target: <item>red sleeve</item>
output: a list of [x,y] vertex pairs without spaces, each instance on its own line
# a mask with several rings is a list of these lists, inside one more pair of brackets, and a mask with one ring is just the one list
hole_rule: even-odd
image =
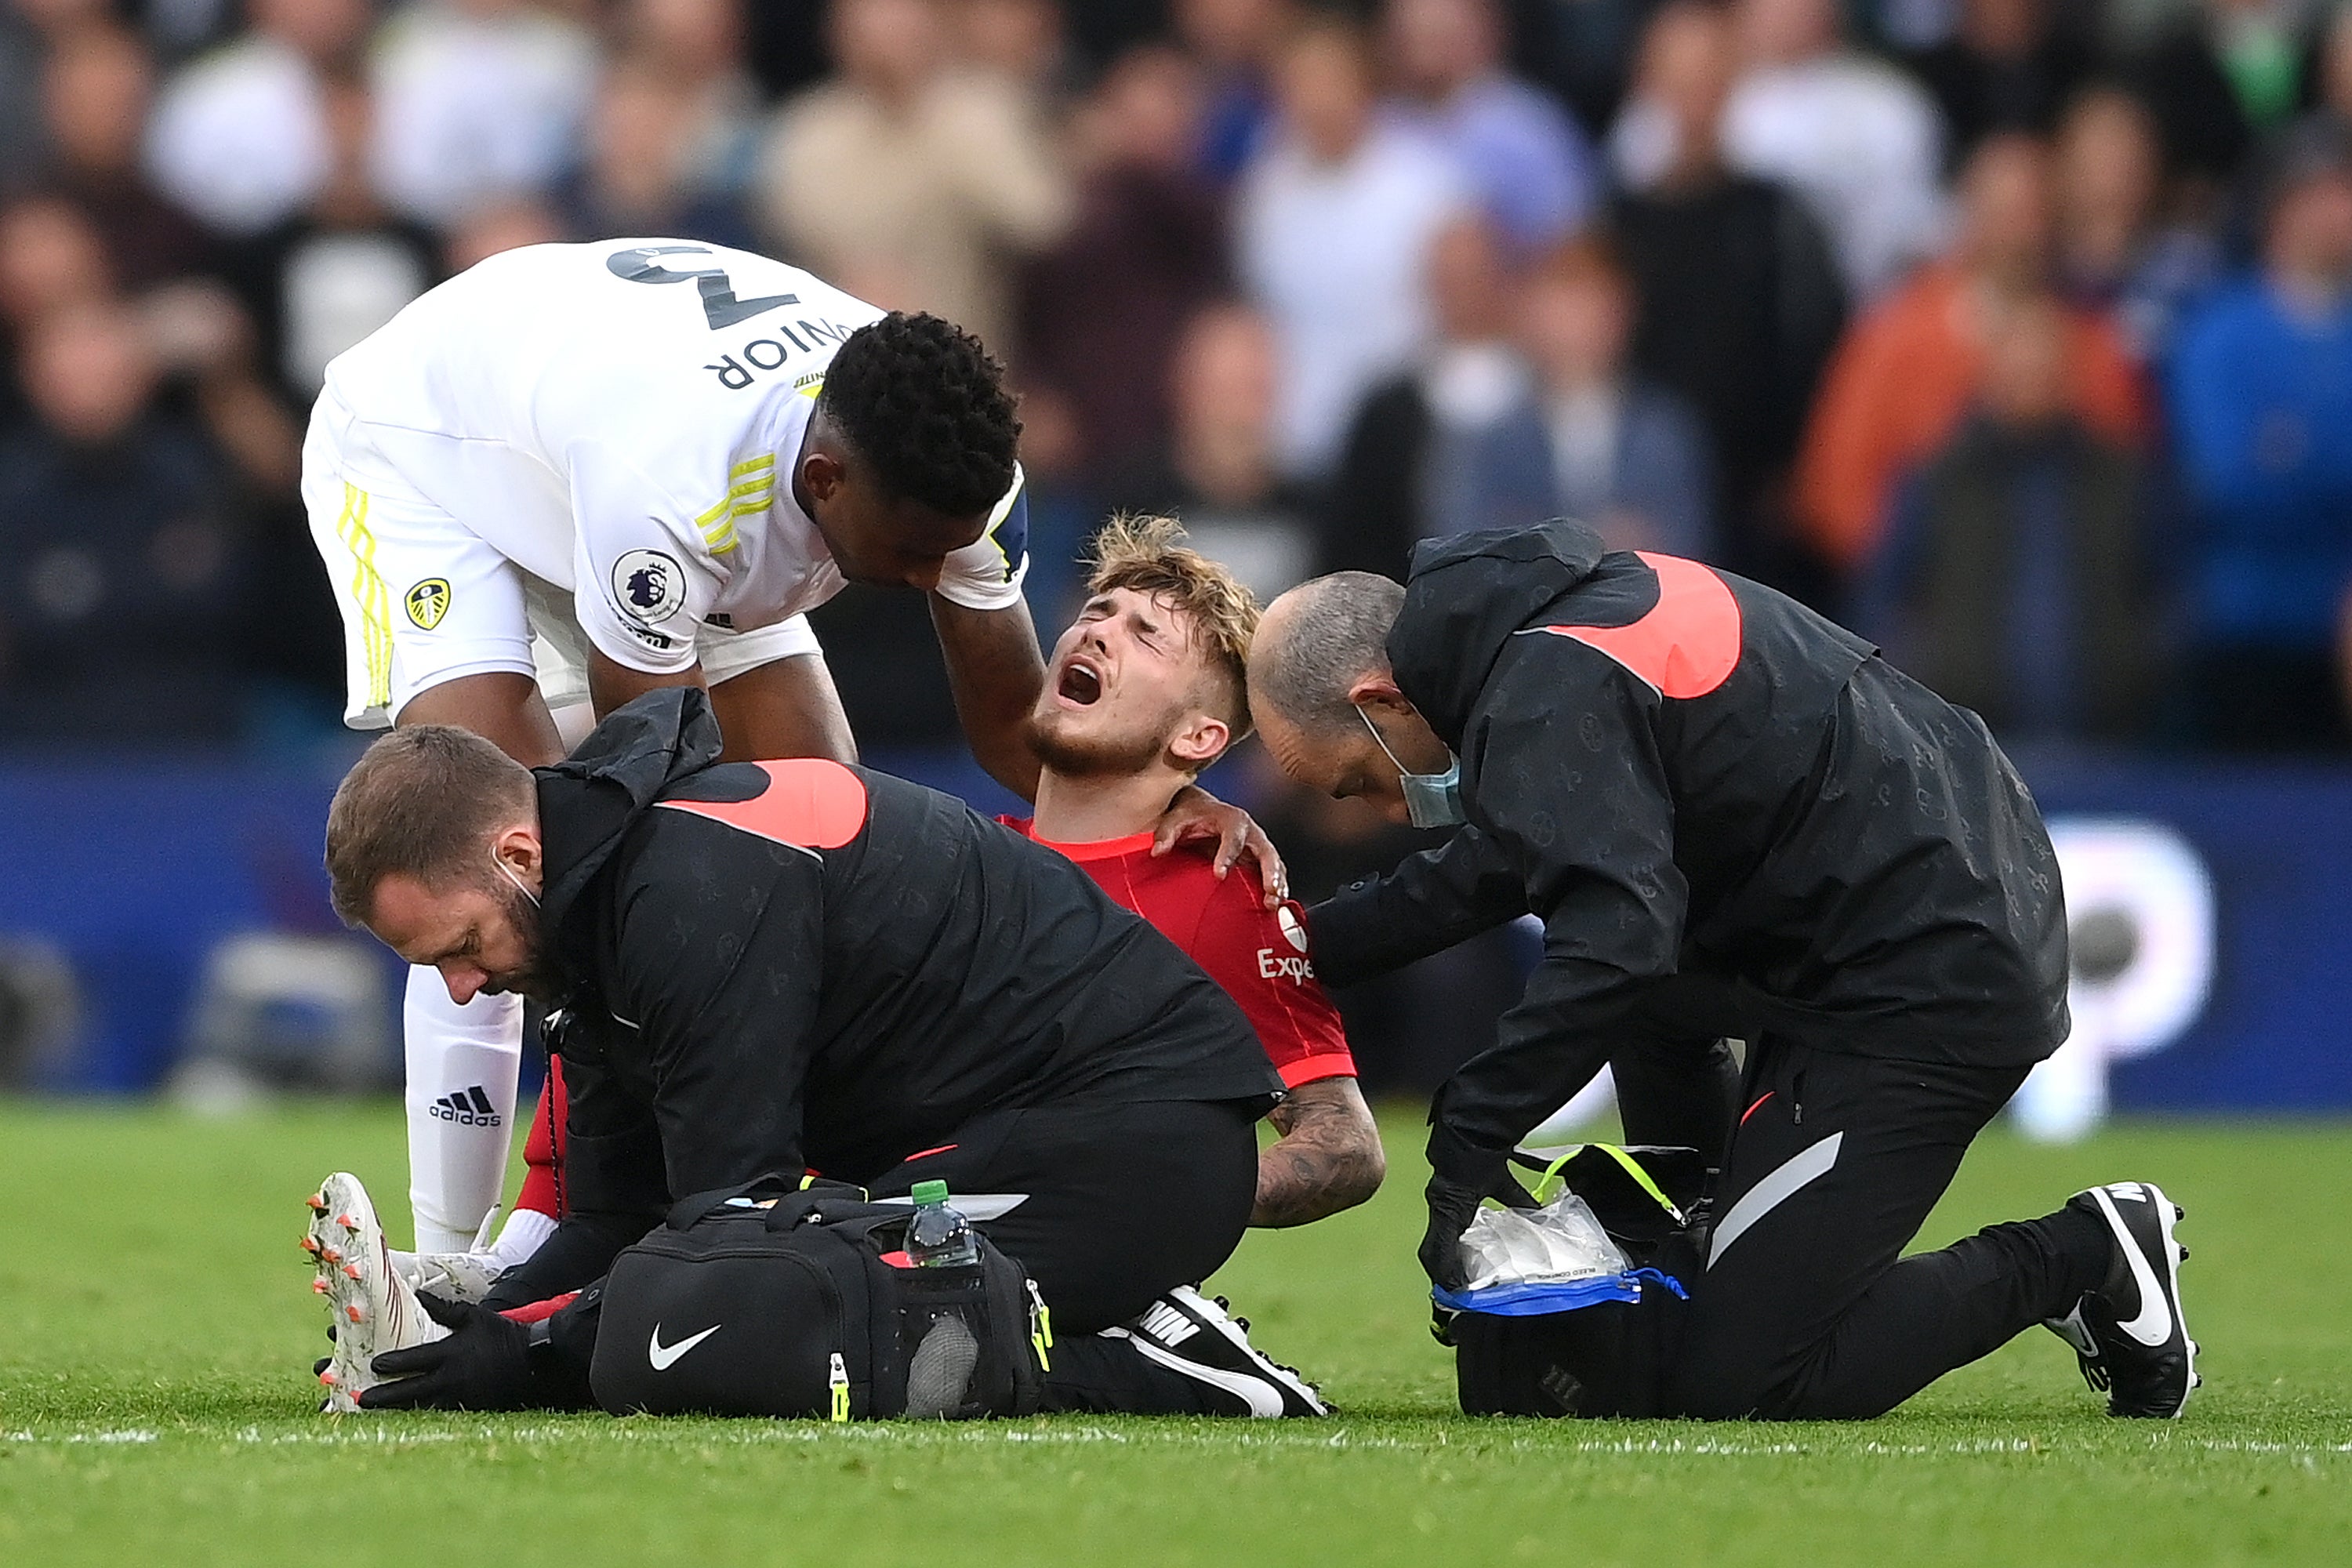
[[524,1147],[528,1171],[516,1204],[517,1208],[530,1210],[561,1220],[562,1211],[560,1169],[560,1142],[567,1109],[560,1058],[550,1058],[550,1068]]
[[1239,867],[1220,883],[1203,860],[1198,920],[1190,941],[1179,945],[1242,1006],[1286,1086],[1293,1088],[1316,1079],[1357,1074],[1339,1011],[1315,976],[1307,951],[1307,932],[1301,906],[1286,901],[1275,911],[1264,908],[1261,884],[1253,867]]

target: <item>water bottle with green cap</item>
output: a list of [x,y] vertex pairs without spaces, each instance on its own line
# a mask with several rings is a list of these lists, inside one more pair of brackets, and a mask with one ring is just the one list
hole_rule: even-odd
[[916,1268],[975,1266],[981,1261],[977,1242],[964,1215],[949,1204],[949,1187],[944,1181],[929,1180],[916,1183],[909,1192],[915,1208],[907,1233],[906,1250],[910,1263]]

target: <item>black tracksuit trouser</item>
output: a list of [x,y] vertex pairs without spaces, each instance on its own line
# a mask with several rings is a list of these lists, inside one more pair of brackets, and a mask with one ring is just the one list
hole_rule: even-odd
[[[1058,1105],[992,1113],[959,1130],[953,1142],[922,1152],[861,1184],[877,1199],[905,1196],[916,1182],[937,1178],[949,1184],[950,1201],[972,1200],[977,1227],[1027,1270],[1047,1302],[1057,1332],[1090,1333],[1133,1319],[1172,1285],[1198,1283],[1226,1260],[1243,1238],[1255,1201],[1257,1163],[1254,1107],[1211,1100]],[[999,1214],[990,1199],[1016,1201]]]
[[1021,1199],[999,1215],[975,1222],[998,1247],[1026,1268],[1051,1310],[1055,1336],[1045,1383],[1045,1408],[1141,1414],[1214,1414],[1223,1407],[1202,1385],[1145,1359],[1125,1340],[1097,1333],[1135,1317],[1171,1286],[1199,1283],[1227,1259],[1244,1237],[1255,1202],[1257,1164],[1255,1107],[1228,1102],[1152,1101],[1054,1106],[988,1115],[960,1131],[955,1143],[915,1156],[863,1184],[877,1198],[904,1195],[917,1181],[940,1178],[987,1213],[989,1197]]
[[1753,1044],[1716,1199],[1710,1250],[1694,1287],[1681,1349],[1664,1381],[1668,1411],[1704,1418],[1863,1418],[1885,1413],[1945,1373],[1982,1356],[2043,1319],[2062,1316],[2106,1277],[2113,1240],[2097,1219],[2069,1208],[2033,1221],[1995,1225],[1938,1251],[1900,1257],[1949,1184],[1969,1143],[2023,1081],[2027,1068],[1913,1062],[1827,1051],[1769,1035]]

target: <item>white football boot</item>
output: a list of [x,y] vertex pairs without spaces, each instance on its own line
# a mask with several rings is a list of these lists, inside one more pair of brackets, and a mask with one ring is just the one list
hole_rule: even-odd
[[322,1409],[337,1414],[357,1411],[359,1395],[383,1380],[372,1370],[375,1355],[445,1338],[450,1332],[424,1311],[414,1289],[394,1268],[377,1215],[362,1184],[353,1175],[339,1172],[328,1177],[308,1201],[313,1217],[301,1245],[316,1265],[312,1290],[329,1300],[335,1334],[335,1351],[319,1380],[328,1392]]
[[503,1259],[487,1251],[444,1253],[411,1253],[394,1249],[388,1253],[391,1268],[409,1290],[458,1302],[478,1303],[487,1297],[507,1268]]

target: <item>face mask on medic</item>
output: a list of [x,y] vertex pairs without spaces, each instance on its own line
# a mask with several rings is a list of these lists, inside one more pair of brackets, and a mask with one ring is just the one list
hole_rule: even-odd
[[541,904],[539,897],[531,892],[520,880],[519,877],[494,853],[492,858],[494,867],[511,883],[535,910]]
[[1442,773],[1413,773],[1398,760],[1364,709],[1360,706],[1355,710],[1384,754],[1398,767],[1402,790],[1411,826],[1423,829],[1459,826],[1466,820],[1460,783],[1460,760],[1448,749],[1449,767]]

